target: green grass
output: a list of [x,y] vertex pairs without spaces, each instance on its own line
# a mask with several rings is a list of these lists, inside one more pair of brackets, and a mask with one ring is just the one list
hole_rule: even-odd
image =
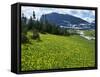
[[38,70],[51,69],[66,68],[70,68],[87,67],[94,67],[95,63],[95,50],[94,41],[92,40],[90,41],[83,38],[77,35],[69,36],[62,36],[47,34],[40,34],[41,40],[41,41],[32,40],[31,37],[31,32],[29,32],[28,35],[28,37],[31,43],[27,44],[22,44],[21,47],[22,50],[21,55],[21,69],[22,71],[33,70]]
[[84,32],[86,36],[90,36],[95,37],[95,31],[93,30],[85,30]]

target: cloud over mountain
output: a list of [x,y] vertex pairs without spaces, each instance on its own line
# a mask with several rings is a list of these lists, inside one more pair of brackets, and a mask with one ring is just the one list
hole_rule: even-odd
[[35,18],[40,19],[40,17],[44,14],[46,14],[54,12],[62,14],[67,14],[75,16],[80,18],[89,22],[93,22],[91,21],[95,20],[95,11],[93,10],[85,10],[81,9],[83,10],[79,9],[69,9],[65,8],[67,9],[59,8],[54,8],[40,7],[35,7],[23,6],[21,9],[22,12],[20,13],[24,13],[27,18],[30,18],[30,15],[31,17],[33,12],[32,12],[34,9],[36,16],[37,17]]

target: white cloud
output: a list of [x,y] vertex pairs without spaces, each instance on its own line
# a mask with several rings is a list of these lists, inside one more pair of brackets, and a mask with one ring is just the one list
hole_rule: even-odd
[[51,8],[47,7],[49,8],[45,7],[32,7],[26,6],[22,6],[21,11],[22,9],[22,13],[24,13],[24,15],[28,18],[30,18],[30,15],[31,17],[34,9],[36,16],[37,19],[41,19],[40,18],[43,14],[47,14],[50,13],[55,12],[63,14],[69,14],[83,19],[89,22],[93,21],[95,18],[95,11],[93,10],[88,10],[74,9],[70,9],[56,8]]

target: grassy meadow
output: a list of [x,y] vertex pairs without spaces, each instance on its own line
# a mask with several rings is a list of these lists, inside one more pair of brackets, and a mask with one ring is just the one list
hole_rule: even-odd
[[40,41],[35,40],[31,39],[32,33],[33,32],[28,32],[27,36],[30,42],[31,43],[21,44],[21,69],[22,71],[33,70],[40,70],[51,69],[66,68],[70,68],[87,67],[93,67],[95,64],[95,48],[94,44],[95,46],[95,41],[93,40],[88,40],[78,35],[65,36],[49,34],[48,33],[46,34],[41,34],[40,32],[40,37],[41,37]]
[[95,30],[86,30],[84,31],[85,35],[86,36],[90,36],[95,37]]

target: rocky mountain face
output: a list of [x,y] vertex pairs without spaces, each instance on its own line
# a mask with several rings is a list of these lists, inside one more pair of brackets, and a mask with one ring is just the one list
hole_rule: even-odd
[[93,26],[94,23],[91,23],[91,24],[88,22],[80,18],[67,14],[51,13],[47,14],[45,14],[41,16],[40,21],[45,21],[43,22],[47,21],[52,24],[57,24],[55,25],[66,27],[71,27],[69,28],[73,27],[74,28],[75,27],[84,29],[85,28],[94,28],[94,24]]

